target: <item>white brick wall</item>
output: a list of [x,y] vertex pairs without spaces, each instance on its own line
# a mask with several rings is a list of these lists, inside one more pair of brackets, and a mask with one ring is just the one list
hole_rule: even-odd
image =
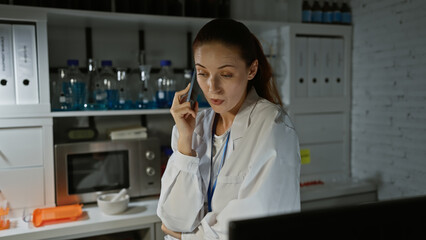
[[352,95],[352,175],[356,178],[376,180],[379,185],[379,200],[422,195],[426,195],[426,1],[422,0],[351,0],[351,4],[353,16],[353,57],[352,82],[353,86]]

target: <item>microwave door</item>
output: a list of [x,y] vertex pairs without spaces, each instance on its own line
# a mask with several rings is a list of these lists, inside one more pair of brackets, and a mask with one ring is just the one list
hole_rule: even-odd
[[[57,166],[56,176],[57,204],[60,205],[76,203],[82,203],[95,202],[98,195],[107,192],[115,192],[120,190],[125,187],[131,196],[137,195],[138,184],[132,176],[134,176],[133,164],[132,156],[136,150],[128,143],[92,142],[83,144],[74,144],[59,146],[63,149],[56,149],[58,154],[56,161]],[[62,176],[57,176],[61,174],[62,172]]]
[[68,189],[70,194],[81,194],[95,192],[102,192],[114,190],[119,190],[123,188],[128,189],[130,185],[129,180],[129,152],[124,150],[122,151],[96,152],[92,153],[75,155],[69,155],[67,164],[69,176]]

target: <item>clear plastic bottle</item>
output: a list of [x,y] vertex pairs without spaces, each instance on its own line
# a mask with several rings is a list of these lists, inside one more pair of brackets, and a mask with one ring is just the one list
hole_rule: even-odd
[[[86,84],[83,79],[83,75],[78,68],[79,64],[78,60],[72,59],[67,61],[68,69],[67,85],[65,87],[64,92],[68,93],[71,100],[71,110],[82,110],[86,102]],[[65,98],[68,95],[65,93]]]
[[166,108],[171,107],[173,100],[174,94],[176,90],[176,82],[174,78],[170,60],[161,60],[160,64],[161,68],[157,82],[157,88],[156,95],[157,107],[160,108]]
[[117,79],[112,68],[112,61],[108,60],[105,60],[101,62],[101,64],[102,68],[99,75],[100,79],[104,86],[106,93],[106,101],[107,109],[113,110],[119,108],[119,101],[118,88]]

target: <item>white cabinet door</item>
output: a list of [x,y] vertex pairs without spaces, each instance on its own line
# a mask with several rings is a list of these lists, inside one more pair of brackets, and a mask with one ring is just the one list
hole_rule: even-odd
[[2,195],[7,199],[12,209],[16,208],[33,207],[39,207],[45,205],[44,196],[44,172],[43,167],[32,167],[30,168],[4,169],[0,169],[0,190],[2,191]]
[[43,164],[43,134],[42,127],[40,126],[38,127],[28,127],[6,128],[0,128],[0,169],[13,168],[19,167],[42,166]]

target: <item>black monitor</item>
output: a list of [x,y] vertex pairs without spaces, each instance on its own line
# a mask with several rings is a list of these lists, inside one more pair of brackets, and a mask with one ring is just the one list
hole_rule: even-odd
[[353,206],[304,211],[297,213],[280,215],[236,221],[231,221],[229,225],[229,240],[243,240],[254,239],[258,240],[281,239],[319,239],[320,236],[324,239],[347,239],[351,240],[362,239],[426,239],[426,197],[416,197],[412,198],[383,201]]

